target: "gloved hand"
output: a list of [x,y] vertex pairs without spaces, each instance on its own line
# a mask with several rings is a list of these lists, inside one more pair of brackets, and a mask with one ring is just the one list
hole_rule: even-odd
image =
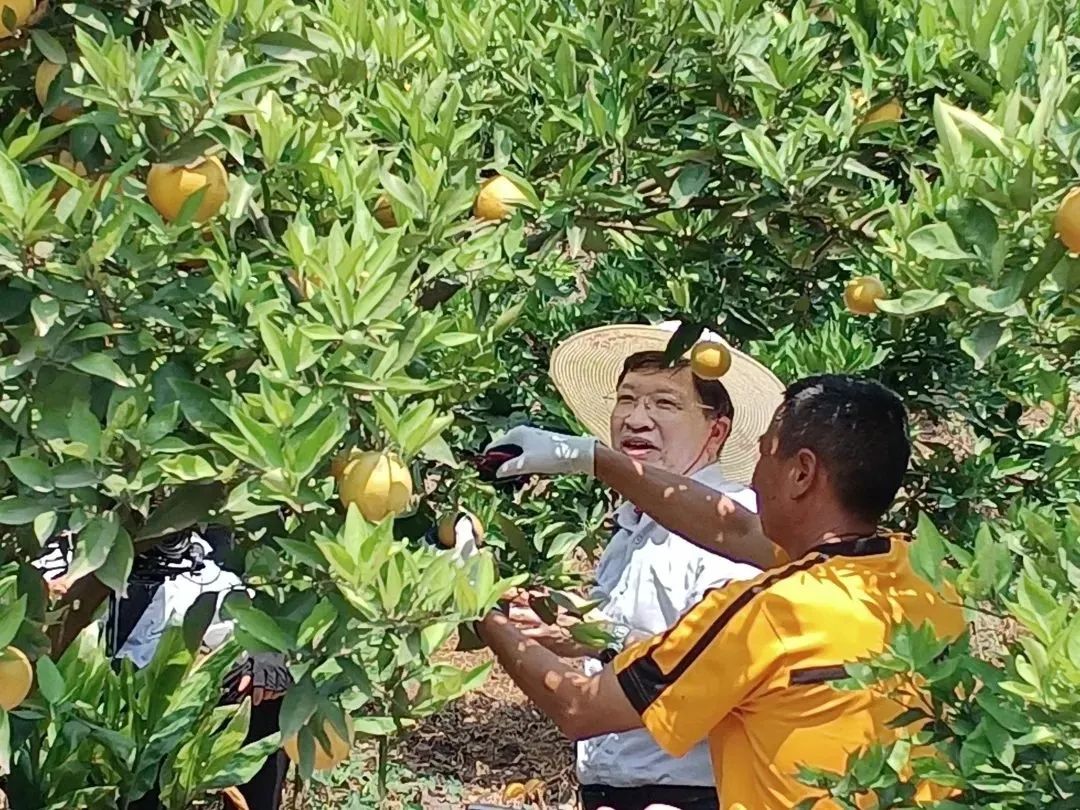
[[496,472],[497,477],[504,478],[530,474],[593,474],[596,439],[592,437],[583,437],[560,434],[526,426],[518,426],[492,441],[485,450],[485,454],[498,447],[513,445],[520,448],[522,453],[503,463]]

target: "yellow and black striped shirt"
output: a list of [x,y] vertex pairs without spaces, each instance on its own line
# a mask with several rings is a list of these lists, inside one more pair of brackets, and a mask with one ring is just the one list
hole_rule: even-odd
[[[629,648],[613,662],[620,685],[661,747],[677,757],[708,737],[723,808],[757,810],[788,808],[821,793],[797,780],[800,765],[842,773],[850,755],[873,741],[888,742],[897,734],[888,724],[919,697],[916,689],[886,694],[879,690],[841,691],[828,682],[846,677],[843,666],[884,651],[894,628],[906,621],[917,627],[929,622],[941,638],[955,638],[964,631],[964,617],[954,592],[944,595],[915,573],[908,559],[908,543],[902,537],[874,537],[824,544],[798,560],[766,572],[752,580],[732,583],[710,592],[667,632]],[[834,806],[823,799],[816,807]]]

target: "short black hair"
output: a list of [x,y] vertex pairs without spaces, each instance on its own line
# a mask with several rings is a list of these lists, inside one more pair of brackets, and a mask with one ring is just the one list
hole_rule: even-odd
[[[696,392],[702,403],[718,418],[734,419],[734,407],[726,387],[718,380],[707,380],[693,375],[693,381]],[[670,365],[666,362],[665,353],[661,351],[642,351],[630,355],[624,362],[622,370],[616,384],[621,385],[627,375],[632,372],[647,371],[659,371],[664,369],[679,370],[690,367],[690,361],[684,358],[680,358]]]
[[841,505],[854,515],[869,521],[877,521],[890,507],[902,483],[911,454],[906,410],[899,395],[877,382],[848,375],[827,374],[808,377],[788,386],[775,418],[779,453],[787,459],[802,448],[811,449],[828,471]]

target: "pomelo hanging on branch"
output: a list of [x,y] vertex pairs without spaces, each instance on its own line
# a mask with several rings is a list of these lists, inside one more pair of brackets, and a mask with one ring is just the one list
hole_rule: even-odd
[[505,176],[498,175],[486,181],[482,186],[475,199],[474,206],[474,215],[479,219],[489,221],[499,221],[512,215],[516,208],[527,201],[525,196],[515,183]]
[[[23,27],[30,19],[36,5],[35,0],[0,0],[0,39],[7,38]],[[10,28],[4,19],[12,14],[15,22]]]
[[33,669],[26,655],[20,650],[12,645],[0,652],[0,708],[9,711],[19,706],[27,697],[31,689],[33,681]]
[[846,286],[844,293],[844,301],[847,308],[851,313],[861,315],[870,315],[878,312],[877,301],[886,297],[885,289],[881,281],[875,277],[869,276],[863,276],[850,280]]
[[339,479],[339,496],[344,506],[355,504],[366,520],[373,522],[379,522],[388,516],[400,514],[408,508],[412,496],[413,486],[409,470],[398,456],[387,452],[367,451],[346,462],[342,469],[342,475]]
[[1054,227],[1055,233],[1068,250],[1073,253],[1080,253],[1080,185],[1071,189],[1066,195],[1058,209],[1054,219]]
[[186,165],[154,164],[149,171],[146,182],[148,198],[153,206],[167,222],[177,219],[186,201],[201,189],[206,190],[193,216],[193,221],[200,224],[218,213],[228,199],[229,176],[222,162],[216,156],[205,156]]
[[[50,87],[66,66],[49,61],[44,59],[39,65],[35,75],[35,93],[39,103],[44,109],[47,105]],[[63,103],[58,103],[49,113],[52,118],[61,123],[69,121],[79,114],[81,105],[75,100],[65,99]]]
[[[353,733],[353,726],[351,718],[346,714],[346,724],[348,731],[348,739],[343,739],[339,734],[333,724],[328,721],[323,722],[323,731],[330,746],[329,750],[323,747],[318,737],[314,737],[315,747],[315,753],[313,771],[326,771],[347,760],[351,752]],[[295,763],[300,764],[300,758],[298,736],[294,735],[284,740],[283,747],[288,757]]]

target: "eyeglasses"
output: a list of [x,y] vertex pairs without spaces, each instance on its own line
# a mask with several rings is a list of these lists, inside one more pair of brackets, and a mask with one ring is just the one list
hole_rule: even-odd
[[613,410],[615,414],[624,416],[634,411],[639,404],[651,415],[660,415],[669,416],[677,414],[691,408],[711,411],[712,409],[702,403],[693,403],[688,406],[669,394],[653,394],[637,397],[627,394],[617,394]]

